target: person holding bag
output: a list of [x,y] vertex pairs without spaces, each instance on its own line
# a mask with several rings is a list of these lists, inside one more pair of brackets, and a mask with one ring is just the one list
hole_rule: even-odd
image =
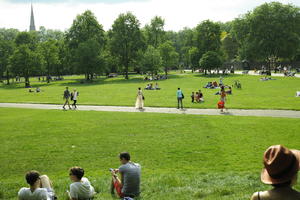
[[141,88],[138,88],[138,91],[136,99],[135,108],[138,109],[142,110],[143,109],[145,97],[143,95]]

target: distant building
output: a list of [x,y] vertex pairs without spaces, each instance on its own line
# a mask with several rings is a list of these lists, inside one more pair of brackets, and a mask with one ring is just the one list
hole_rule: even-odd
[[36,31],[34,19],[33,7],[31,3],[31,15],[30,22],[30,26],[29,30],[32,31]]

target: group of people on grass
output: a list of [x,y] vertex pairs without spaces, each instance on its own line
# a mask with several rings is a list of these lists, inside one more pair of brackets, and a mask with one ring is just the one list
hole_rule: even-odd
[[153,86],[153,83],[151,83],[147,84],[147,86],[145,88],[145,90],[160,90],[161,88],[160,89],[158,83],[155,83],[155,86]]
[[[273,187],[271,190],[255,192],[252,196],[251,200],[300,200],[300,192],[299,192],[292,188],[297,182],[297,175],[300,168],[300,150],[291,150],[281,145],[275,145],[270,147],[264,152],[263,159],[263,164],[264,166],[261,173],[261,181],[264,183]],[[129,152],[119,154],[121,165],[118,169],[110,169],[112,177],[111,188],[111,193],[124,200],[129,200],[140,196],[140,188],[141,166],[137,163],[131,162]],[[22,187],[18,193],[19,200],[52,200],[57,199],[50,180],[46,175],[41,175],[36,171],[30,171],[26,173],[25,178],[30,188]],[[72,167],[69,171],[69,175],[72,182],[70,185],[70,190],[67,191],[69,200],[92,200],[95,194],[96,194],[94,188],[91,184],[88,179],[84,177],[84,170],[80,167]],[[120,174],[120,178],[118,177],[118,173]]]
[[[36,93],[42,92],[41,91],[40,87],[38,87],[35,89]],[[29,93],[30,93],[34,92],[31,87],[30,89],[29,87]]]
[[163,80],[168,79],[167,75],[155,75],[153,76],[148,76],[150,77],[146,76],[145,75],[144,80],[146,81],[150,80],[149,81],[159,80]]
[[[129,200],[140,196],[140,184],[141,168],[140,164],[136,163],[130,161],[130,153],[124,152],[119,154],[121,165],[118,169],[110,169],[112,177],[111,188],[111,193],[114,194],[116,193],[117,197],[125,200]],[[19,200],[53,200],[57,199],[55,192],[53,189],[51,181],[47,175],[40,175],[40,173],[36,171],[30,171],[26,173],[25,178],[28,184],[29,184],[29,188],[24,187],[19,190],[18,195]],[[70,168],[69,172],[69,176],[72,183],[70,185],[69,190],[67,190],[68,200],[92,200],[96,193],[94,188],[86,177],[84,177],[84,169],[78,166]],[[120,177],[117,175],[120,174]]]
[[[63,98],[65,101],[64,106],[63,104],[63,109],[66,110],[65,106],[68,105],[69,109],[71,110],[73,107],[73,109],[77,109],[77,101],[79,94],[79,93],[76,89],[72,90],[74,91],[70,93],[69,89],[68,88],[67,86],[65,92],[64,90]],[[73,101],[72,107],[71,109],[70,103],[70,99],[72,101]]]
[[202,92],[201,91],[200,89],[198,92],[192,92],[191,97],[191,102],[194,103],[199,103],[204,102],[204,96]]

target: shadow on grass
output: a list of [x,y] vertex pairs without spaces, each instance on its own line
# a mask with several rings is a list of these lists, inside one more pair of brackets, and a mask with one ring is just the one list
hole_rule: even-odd
[[221,75],[223,78],[239,77],[241,77],[244,75],[236,74],[230,74],[226,75],[220,74],[206,74],[208,75],[202,74],[195,74],[194,77],[209,78],[220,78]]
[[67,83],[61,83],[60,86],[91,86],[101,84],[101,85],[118,84],[133,84],[144,83],[145,85],[150,82],[161,82],[166,81],[172,79],[178,79],[185,78],[179,75],[170,75],[168,79],[158,80],[152,80],[154,81],[147,80],[143,80],[143,77],[132,77],[128,79],[122,78],[103,78],[95,79],[91,81],[87,81],[83,79],[77,79],[76,81]]
[[[28,89],[30,88],[25,88],[25,83],[18,83],[14,82],[16,83],[11,83],[10,85],[2,84],[0,84],[0,88],[2,89],[6,89],[10,90],[15,89]],[[47,87],[55,85],[55,82],[46,83],[45,81],[44,83],[38,82],[31,82],[30,85],[31,85],[31,89],[34,89],[38,87],[42,88],[43,87]]]

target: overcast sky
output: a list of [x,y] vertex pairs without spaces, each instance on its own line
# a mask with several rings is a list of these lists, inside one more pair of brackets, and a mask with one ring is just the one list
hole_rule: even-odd
[[[185,27],[193,28],[200,22],[207,19],[224,22],[229,21],[266,2],[270,2],[273,0],[32,0],[35,18],[36,27],[44,26],[48,29],[56,29],[65,30],[69,28],[77,15],[82,13],[89,8],[96,16],[99,22],[103,25],[105,30],[110,29],[114,21],[120,13],[124,13],[130,11],[138,18],[143,26],[150,22],[151,18],[157,15],[165,18],[165,29],[177,31]],[[30,17],[30,6],[31,0],[0,0],[0,28],[15,28],[24,31],[29,29]],[[279,0],[279,2],[292,4],[300,7],[300,0]]]

